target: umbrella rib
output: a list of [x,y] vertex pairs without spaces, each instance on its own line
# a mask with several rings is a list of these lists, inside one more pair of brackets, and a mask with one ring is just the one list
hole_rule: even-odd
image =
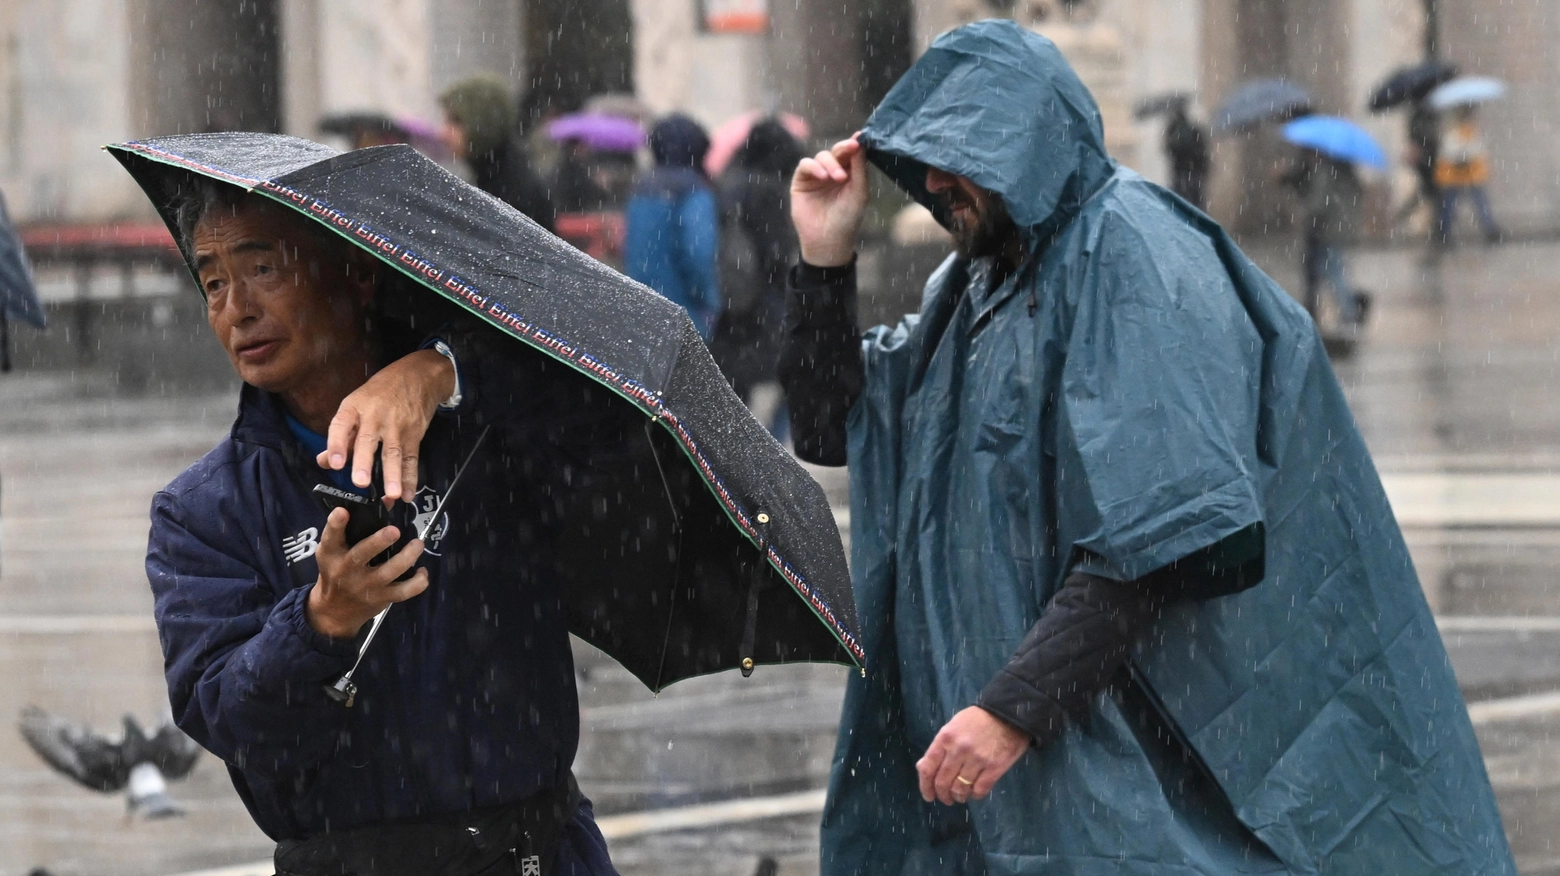
[[675,599],[681,578],[681,563],[683,555],[683,529],[672,491],[658,452],[655,446],[653,432],[653,420],[646,420],[645,425],[645,434],[663,486],[663,491],[667,498],[676,536],[675,557],[671,591],[669,597],[668,614],[654,690],[658,693],[662,688],[665,672],[665,662],[669,647],[670,637],[675,610]]

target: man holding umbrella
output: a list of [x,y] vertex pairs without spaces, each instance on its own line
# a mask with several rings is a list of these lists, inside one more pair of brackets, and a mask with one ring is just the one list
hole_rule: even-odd
[[175,722],[225,763],[257,823],[276,840],[279,874],[404,873],[612,873],[601,837],[570,773],[580,730],[569,633],[596,645],[653,690],[698,674],[802,660],[861,662],[845,564],[827,497],[731,394],[685,311],[548,234],[511,207],[479,193],[406,145],[343,153],[289,136],[235,133],[138,141],[108,147],[146,192],[175,235],[206,302],[208,320],[244,383],[233,433],[154,498],[147,561]]
[[[536,410],[569,408],[540,378],[469,353],[469,330],[460,370],[444,340],[417,350],[378,306],[387,271],[371,257],[273,203],[218,182],[202,182],[179,205],[180,242],[196,268],[212,328],[245,385],[231,436],[156,496],[147,558],[175,717],[188,734],[229,763],[234,782],[260,827],[278,841],[277,872],[302,876],[327,873],[614,873],[603,840],[569,772],[579,729],[572,663],[544,542],[548,472],[567,465],[570,457],[552,442],[524,437],[540,425]],[[338,507],[325,519],[307,489],[316,484],[387,503],[407,498],[423,522],[398,518],[351,544],[348,510]],[[356,663],[372,620],[390,605],[412,600],[432,585],[437,591],[390,614],[378,648]],[[342,703],[323,689],[351,669],[364,690]],[[616,441],[612,415],[582,410],[575,422]],[[463,484],[450,475],[465,458],[476,469]],[[487,545],[486,532],[507,532],[504,552]],[[423,532],[395,550],[403,526]],[[539,497],[530,503],[503,500],[511,490]],[[382,485],[370,477],[381,444]],[[438,647],[405,649],[408,640],[436,642]]]
[[[1108,158],[1096,104],[1051,42],[1006,22],[983,22],[943,34],[891,91],[858,136],[799,164],[793,182],[793,217],[800,240],[782,365],[799,453],[821,464],[850,463],[852,566],[868,668],[849,682],[823,826],[822,863],[826,874],[1131,873],[1515,873],[1470,723],[1397,527],[1309,317],[1210,220]],[[866,163],[873,162],[952,231],[959,249],[929,280],[919,315],[859,335],[854,324],[854,247],[867,202]]]

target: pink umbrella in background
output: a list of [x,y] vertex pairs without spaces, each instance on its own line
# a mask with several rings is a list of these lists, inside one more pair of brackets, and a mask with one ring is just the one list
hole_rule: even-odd
[[[721,175],[746,140],[753,126],[769,114],[758,110],[753,110],[734,117],[715,130],[711,136],[711,145],[705,159],[704,166],[707,174],[712,178]],[[778,113],[777,117],[782,125],[792,136],[805,143],[810,134],[810,127],[804,119],[791,113]]]

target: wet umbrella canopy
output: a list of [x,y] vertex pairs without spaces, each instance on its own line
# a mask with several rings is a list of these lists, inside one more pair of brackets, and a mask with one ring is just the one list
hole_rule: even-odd
[[1310,111],[1312,101],[1308,93],[1297,85],[1280,78],[1256,80],[1243,84],[1224,102],[1215,115],[1213,129],[1216,134],[1225,134],[1254,127],[1265,122],[1287,120]]
[[275,135],[233,133],[173,137],[109,146],[174,228],[172,206],[196,175],[232,184],[283,204],[356,244],[414,281],[412,294],[450,300],[514,338],[514,356],[549,356],[587,376],[593,403],[628,406],[645,417],[644,441],[635,455],[594,479],[611,485],[599,494],[577,496],[561,528],[559,549],[571,631],[612,655],[654,691],[691,676],[761,663],[804,661],[861,662],[852,597],[838,532],[822,490],[749,414],[724,381],[682,309],[585,256],[499,201],[467,185],[404,145],[340,153],[310,141]]
[[1304,117],[1288,123],[1282,129],[1285,140],[1296,145],[1316,150],[1336,160],[1366,165],[1377,170],[1386,170],[1389,162],[1384,151],[1364,129],[1346,119],[1334,116],[1318,116]]
[[1447,61],[1431,60],[1396,70],[1373,91],[1368,108],[1373,112],[1382,112],[1406,103],[1423,99],[1433,89],[1457,76],[1458,68]]
[[1431,106],[1438,110],[1444,110],[1459,106],[1471,106],[1497,100],[1503,97],[1506,91],[1505,83],[1501,80],[1493,77],[1465,76],[1450,81],[1438,87],[1430,93],[1428,99]]
[[644,144],[646,135],[642,126],[633,119],[602,113],[579,113],[558,118],[549,123],[547,129],[548,137],[555,141],[578,140],[599,151],[632,153]]

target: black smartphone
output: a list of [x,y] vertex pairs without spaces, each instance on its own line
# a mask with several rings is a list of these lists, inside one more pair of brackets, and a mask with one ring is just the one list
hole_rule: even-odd
[[[346,508],[349,514],[345,535],[348,546],[354,545],[377,532],[387,525],[397,525],[379,495],[377,484],[371,488],[367,496],[320,483],[313,488],[313,492],[329,512],[338,507]],[[398,526],[400,534],[396,542],[390,547],[370,561],[370,565],[380,565],[411,541],[415,534],[412,526]],[[415,572],[415,565],[396,580],[408,580]]]

